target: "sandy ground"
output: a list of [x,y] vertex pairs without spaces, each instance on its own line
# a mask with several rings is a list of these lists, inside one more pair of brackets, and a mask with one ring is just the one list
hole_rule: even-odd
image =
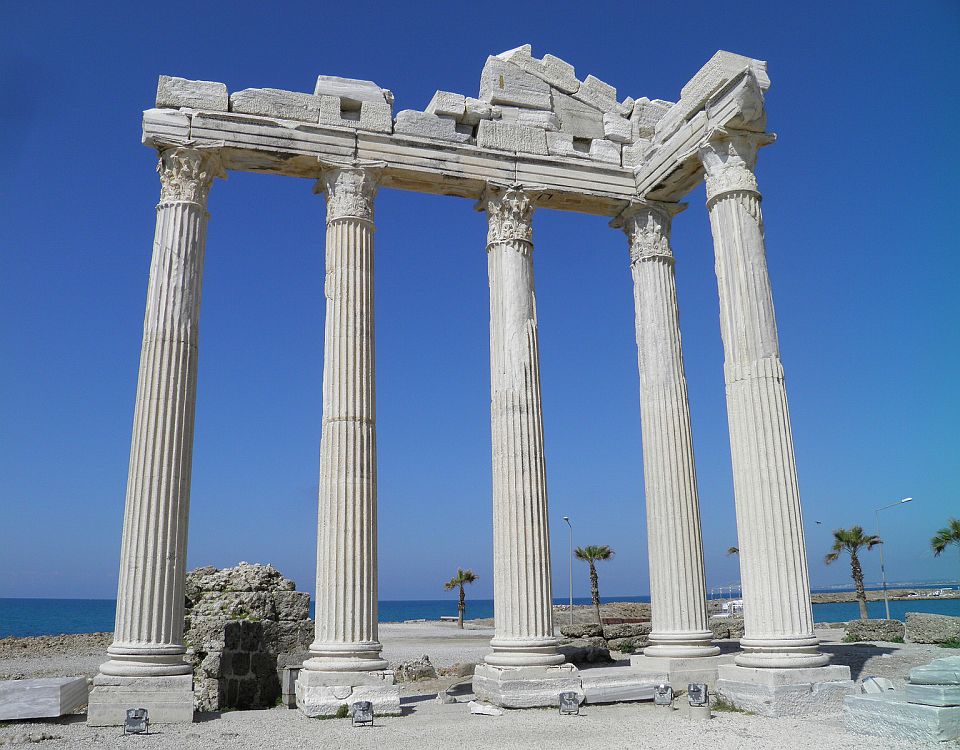
[[[458,680],[453,677],[402,685],[404,717],[378,719],[374,728],[353,728],[347,720],[311,721],[297,711],[285,709],[199,714],[196,724],[179,726],[160,726],[148,737],[121,737],[116,729],[87,728],[81,714],[53,720],[0,724],[0,745],[37,741],[50,750],[85,747],[174,749],[323,747],[383,750],[383,746],[421,750],[432,748],[575,748],[579,750],[651,747],[721,750],[743,748],[891,749],[902,750],[917,746],[846,733],[838,716],[773,719],[735,713],[719,713],[708,722],[691,719],[681,710],[660,709],[646,703],[583,707],[580,717],[561,717],[551,708],[509,712],[500,717],[472,716],[464,703],[441,705],[432,701],[437,691]],[[0,674],[21,674],[25,677],[95,673],[110,635],[81,636],[73,646],[70,639],[0,639]],[[380,625],[385,654],[392,663],[428,654],[436,666],[478,661],[488,650],[489,628],[459,630],[453,625],[430,623]],[[909,668],[957,651],[915,644],[843,644],[841,629],[817,630],[834,662],[848,664],[856,680],[872,675],[884,676],[902,684]],[[466,685],[460,701],[470,698]],[[17,642],[40,641],[33,647]]]

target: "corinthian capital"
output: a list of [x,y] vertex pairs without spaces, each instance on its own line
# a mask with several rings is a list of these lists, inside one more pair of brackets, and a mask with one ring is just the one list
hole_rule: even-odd
[[673,256],[669,241],[672,217],[686,209],[687,204],[669,203],[647,200],[642,200],[627,207],[610,225],[622,228],[629,239],[631,263],[650,258],[662,258],[673,262]]
[[215,177],[225,177],[218,150],[193,148],[188,146],[168,149],[160,153],[157,168],[161,182],[161,203],[174,202],[192,202],[206,207],[209,190]]
[[325,193],[327,205],[327,222],[345,218],[354,218],[372,222],[374,217],[374,199],[376,195],[381,171],[375,167],[354,165],[325,169],[316,187]]
[[491,187],[482,200],[480,207],[488,213],[488,244],[512,240],[532,242],[532,217],[534,209],[530,195],[519,184],[505,189]]
[[772,142],[776,138],[775,134],[719,129],[711,134],[709,138],[698,150],[698,155],[704,167],[708,203],[723,194],[736,191],[747,191],[759,195],[758,185],[754,172],[759,148]]

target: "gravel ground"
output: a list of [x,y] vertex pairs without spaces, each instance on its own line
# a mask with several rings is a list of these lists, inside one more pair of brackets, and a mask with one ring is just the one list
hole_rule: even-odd
[[[0,724],[0,746],[39,741],[44,748],[151,748],[155,750],[314,747],[382,750],[384,744],[402,749],[453,748],[514,748],[575,747],[579,750],[656,747],[714,750],[753,748],[879,749],[906,750],[914,745],[850,734],[843,730],[839,716],[772,719],[734,713],[719,713],[709,723],[690,719],[681,711],[660,710],[647,703],[584,707],[580,717],[561,717],[553,710],[509,711],[502,717],[473,716],[464,704],[440,705],[432,700],[437,691],[463,679],[451,677],[402,685],[404,717],[380,718],[374,728],[352,728],[347,720],[312,721],[296,711],[282,709],[204,714],[192,725],[160,726],[148,737],[121,737],[115,729],[87,728],[80,714],[49,721]],[[27,677],[95,673],[110,639],[110,634],[23,639],[0,639],[0,673]],[[487,652],[491,629],[479,628],[459,630],[453,625],[434,623],[381,624],[384,654],[393,664],[427,654],[437,667],[478,661]],[[817,630],[835,663],[848,663],[856,680],[871,675],[884,676],[902,684],[909,668],[957,651],[916,644],[844,644],[842,629]]]

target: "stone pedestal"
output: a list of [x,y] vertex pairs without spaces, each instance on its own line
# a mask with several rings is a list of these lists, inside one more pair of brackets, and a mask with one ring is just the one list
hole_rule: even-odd
[[744,607],[745,631],[736,663],[745,667],[794,668],[816,667],[828,664],[828,657],[818,652],[819,642],[814,633],[807,563],[795,457],[766,256],[759,191],[753,171],[758,148],[773,139],[769,134],[718,130],[698,152],[706,172],[707,203],[714,241],[725,361],[724,365]]
[[73,711],[86,703],[88,699],[88,690],[87,679],[83,677],[58,677],[0,681],[0,721],[18,721],[28,719],[58,717]]
[[296,706],[309,717],[334,716],[345,704],[352,715],[352,704],[359,701],[371,701],[376,716],[391,715],[401,715],[399,689],[395,684],[393,670],[383,670],[348,672],[326,672],[302,669],[296,681]]
[[497,667],[542,667],[562,664],[565,657],[557,652],[558,640],[553,634],[550,551],[539,368],[539,356],[532,255],[532,205],[530,196],[518,187],[490,189],[479,207],[488,212],[488,263],[490,299],[491,403],[493,486],[494,580],[495,634],[485,663]]
[[[184,659],[184,586],[196,392],[200,303],[207,220],[207,196],[214,177],[222,174],[217,152],[177,147],[163,152],[158,165],[162,186],[150,274],[130,456],[124,520],[114,639],[91,696],[91,721],[111,722],[118,716],[113,710],[118,691],[128,707],[146,706],[153,696],[160,696],[160,714],[167,720],[192,721],[193,695],[189,694],[189,711],[181,703],[192,682],[192,668]],[[108,678],[130,678],[118,684]],[[145,698],[138,701],[136,692],[141,690]]]
[[944,742],[960,738],[960,707],[940,707],[910,702],[902,691],[887,694],[851,695],[844,697],[843,712],[843,724],[847,731],[882,737],[887,740],[916,743],[931,742]]
[[653,657],[645,655],[633,655],[630,659],[631,668],[644,674],[665,675],[664,681],[671,685],[675,691],[686,690],[689,683],[705,683],[712,692],[716,689],[719,666],[733,663],[735,654],[687,657]]
[[579,671],[574,665],[562,664],[557,666],[505,667],[483,664],[476,667],[473,680],[473,691],[478,699],[506,708],[554,707],[559,705],[559,693],[564,692],[576,692],[583,700],[583,691]]
[[640,385],[641,416],[652,614],[652,628],[644,654],[655,657],[708,657],[718,654],[707,619],[705,581],[697,487],[688,396],[682,353],[674,270],[674,259],[669,241],[671,218],[686,206],[645,200],[628,208],[615,223],[622,225],[629,239],[634,292]]
[[94,688],[89,697],[86,722],[90,726],[121,726],[124,722],[127,710],[131,708],[147,708],[150,724],[191,723],[194,716],[194,696],[192,675],[161,677],[119,677],[100,674],[94,680]]
[[751,668],[728,664],[719,666],[716,691],[740,709],[771,717],[801,715],[811,713],[823,714],[838,713],[842,710],[844,697],[859,692],[858,686],[852,681],[849,667],[840,665],[806,668]]

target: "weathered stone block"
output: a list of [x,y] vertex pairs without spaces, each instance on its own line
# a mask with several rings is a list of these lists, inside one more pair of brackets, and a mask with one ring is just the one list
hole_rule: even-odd
[[849,666],[835,665],[813,668],[785,669],[769,668],[765,669],[741,667],[736,665],[726,664],[718,666],[717,691],[739,708],[766,716],[793,716],[811,713],[825,714],[841,711],[844,697],[860,691],[857,685],[851,680]]
[[394,670],[396,682],[411,682],[419,680],[436,678],[437,674],[435,669],[427,655],[423,655],[420,659],[400,663]]
[[412,110],[403,110],[397,113],[397,117],[394,127],[394,132],[398,134],[407,134],[422,137],[438,139],[462,143],[470,142],[470,135],[457,131],[455,119],[447,117],[440,117],[429,113]]
[[547,110],[551,109],[551,94],[549,84],[526,72],[513,63],[491,56],[487,60],[481,74],[479,98],[493,104],[500,104]]
[[651,631],[652,627],[651,623],[622,623],[624,624],[607,625],[603,627],[603,637],[608,640],[622,638],[631,638],[647,636]]
[[620,145],[609,140],[595,139],[591,141],[589,154],[591,158],[602,161],[618,165],[618,167],[621,163],[621,154]]
[[148,708],[151,724],[180,723],[191,723],[193,719],[195,701],[192,675],[136,678],[98,675],[94,680],[94,687],[89,696],[88,702],[87,721],[88,726],[119,726],[123,724],[127,709],[133,706]]
[[944,615],[920,613],[907,613],[905,627],[905,640],[909,642],[934,644],[941,643],[951,640],[960,640],[960,617],[955,617]]
[[557,115],[553,112],[519,109],[517,123],[523,126],[541,128],[548,131],[558,131],[560,128],[560,121]]
[[575,138],[572,134],[564,133],[546,132],[548,150],[550,154],[561,156],[569,156],[581,158],[589,158],[590,140],[586,139]]
[[559,628],[562,635],[572,638],[598,637],[603,635],[603,627],[598,623],[564,625]]
[[252,652],[260,650],[262,641],[262,623],[246,620],[240,621],[240,631],[241,635],[240,642],[240,650]]
[[624,667],[594,668],[581,672],[581,680],[586,704],[594,704],[649,700],[653,699],[655,689],[659,682],[650,676]]
[[314,95],[336,97],[358,108],[362,102],[383,103],[388,103],[383,89],[372,81],[321,75],[317,79]]
[[494,120],[484,120],[479,123],[477,134],[477,144],[482,147],[506,151],[548,155],[545,131],[539,128],[531,128],[516,124],[506,123]]
[[319,120],[320,97],[308,94],[274,89],[246,89],[230,95],[230,111],[240,113],[315,123]]
[[382,99],[378,101],[363,101],[349,109],[346,100],[324,95],[320,97],[321,102],[318,123],[322,124],[376,132],[392,132],[393,123],[391,106]]
[[451,117],[457,120],[461,120],[464,116],[466,111],[466,97],[462,94],[440,91],[436,91],[430,102],[425,109],[425,113],[443,117]]
[[726,618],[711,618],[708,624],[715,638],[720,639],[738,639],[744,637],[744,619],[741,617],[728,617]]
[[576,77],[574,66],[557,57],[547,54],[540,60],[532,57],[532,46],[528,44],[499,54],[497,58],[513,63],[526,72],[537,77],[563,92],[570,93],[577,91],[580,85],[579,81]]
[[261,622],[261,631],[262,635],[261,648],[275,654],[307,651],[313,638],[314,628],[312,619],[299,622],[286,621],[282,622],[266,621]]
[[469,97],[465,97],[465,111],[463,116],[461,122],[468,125],[477,125],[481,120],[494,118],[494,107],[486,101]]
[[602,112],[618,112],[617,92],[616,88],[588,74],[572,97]]
[[843,724],[848,731],[881,737],[889,741],[898,741],[917,744],[925,742],[943,742],[960,738],[960,707],[937,707],[907,702],[903,693],[886,693],[888,694],[852,695],[844,697]]
[[521,667],[517,668],[495,667],[485,664],[476,666],[473,682],[474,692],[478,699],[504,708],[524,708],[548,706],[557,707],[559,693],[569,691],[583,695],[579,670],[571,664],[564,664],[553,667]]
[[553,108],[560,120],[561,125],[560,130],[564,133],[568,133],[575,137],[582,138],[600,138],[604,137],[603,114],[599,111],[569,96],[554,92],[553,97]]
[[960,685],[907,684],[906,689],[906,698],[909,702],[932,706],[960,706]]
[[225,84],[216,82],[190,80],[182,78],[163,75],[159,77],[156,99],[156,106],[162,108],[176,108],[183,107],[213,111],[229,111],[229,95]]
[[250,669],[250,654],[247,652],[236,652],[231,655],[230,662],[230,672],[233,676],[242,677],[249,673]]
[[905,631],[904,623],[896,620],[874,619],[849,621],[846,625],[845,632],[845,640],[868,641],[903,642]]
[[357,701],[367,700],[372,703],[375,715],[400,715],[399,689],[394,683],[394,675],[392,671],[384,671],[361,673],[352,672],[336,673],[325,673],[301,669],[296,682],[297,707],[309,717],[332,716],[344,705],[350,707]]
[[928,664],[912,668],[909,674],[909,679],[912,684],[932,684],[955,685],[960,684],[960,656],[938,658]]
[[616,113],[608,112],[603,114],[604,137],[612,141],[619,143],[629,143],[632,139],[632,126],[630,121]]
[[88,693],[87,679],[83,677],[57,677],[47,678],[11,680],[0,681],[0,721],[16,721],[28,719],[56,717],[69,713],[87,703]]
[[650,145],[650,141],[646,139],[641,138],[630,144],[624,144],[622,147],[622,166],[629,168],[633,168],[643,163],[645,153]]
[[293,621],[302,621],[309,618],[309,612],[310,594],[306,592],[290,591],[272,593],[275,605],[276,619],[280,621],[288,620]]

